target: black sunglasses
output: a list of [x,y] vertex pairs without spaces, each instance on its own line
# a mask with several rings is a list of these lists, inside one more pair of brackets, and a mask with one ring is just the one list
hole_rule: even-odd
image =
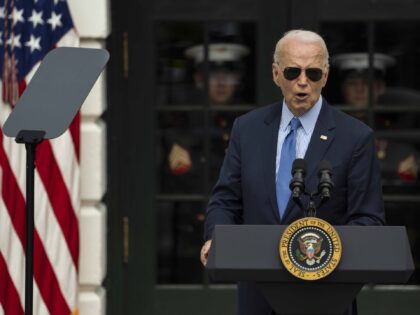
[[303,69],[296,67],[286,67],[283,72],[283,74],[286,79],[290,81],[294,80],[300,76],[302,70],[304,70],[308,79],[314,82],[315,82],[319,81],[322,77],[323,73],[322,69],[318,68],[311,68]]

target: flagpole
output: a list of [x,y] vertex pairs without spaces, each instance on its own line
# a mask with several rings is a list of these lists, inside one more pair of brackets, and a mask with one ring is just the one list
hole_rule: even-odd
[[45,131],[24,131],[19,132],[15,141],[18,143],[24,143],[26,150],[26,227],[26,252],[25,259],[26,257],[25,272],[25,315],[33,315],[33,279],[34,245],[34,205],[35,171],[36,149],[37,145],[42,142],[45,135]]

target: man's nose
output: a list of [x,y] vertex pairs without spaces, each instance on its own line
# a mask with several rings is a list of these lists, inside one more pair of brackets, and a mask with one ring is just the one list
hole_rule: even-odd
[[357,90],[362,92],[367,91],[369,90],[369,86],[368,82],[360,82],[357,86]]
[[306,75],[306,71],[304,70],[302,70],[298,78],[297,79],[297,83],[301,85],[305,85],[308,84],[308,80],[309,80],[307,76]]

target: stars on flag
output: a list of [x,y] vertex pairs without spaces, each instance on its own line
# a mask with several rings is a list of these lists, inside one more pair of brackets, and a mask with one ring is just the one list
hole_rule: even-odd
[[36,37],[31,34],[30,36],[30,40],[29,41],[25,43],[25,46],[29,47],[32,53],[36,50],[42,51],[41,50],[40,42],[41,38],[42,37]]
[[32,10],[32,14],[30,18],[28,19],[33,25],[34,30],[37,26],[38,25],[43,25],[44,23],[43,19],[42,18],[43,13],[42,11],[38,12],[36,10]]
[[[23,8],[19,10],[16,6],[12,12],[9,16],[9,20],[13,22],[14,26],[18,23],[25,23],[25,20],[23,16],[24,12]],[[53,31],[58,27],[63,26],[61,19],[62,19],[62,14],[58,14],[52,10],[50,18],[47,21],[48,24],[50,24]],[[32,10],[32,15],[28,19],[32,24],[34,29],[39,25],[43,25],[44,21],[42,17],[44,13],[41,11],[37,12],[36,10]],[[0,19],[5,19],[5,8],[0,6]]]
[[24,76],[35,63],[39,62],[48,51],[55,47],[56,42],[73,27],[66,0],[36,0],[32,1],[26,0],[0,1],[0,69],[4,66],[1,59],[5,54],[5,49],[10,56],[14,55],[16,60],[20,60],[17,71],[18,75],[21,80]]
[[21,34],[15,34],[15,36],[9,38],[6,43],[8,45],[15,48],[21,48]]
[[13,25],[15,25],[20,22],[23,23],[24,23],[24,19],[23,16],[24,10],[23,8],[19,10],[16,6],[14,9],[13,7],[13,11],[11,15],[9,15],[9,19],[11,19],[13,23]]
[[[32,24],[32,28],[34,31],[39,27],[43,27],[46,22],[48,24],[53,32],[63,26],[61,13],[56,13],[53,9],[50,14],[50,17],[45,20],[43,17],[44,13],[43,11],[37,11],[36,9],[32,9],[31,15],[28,14],[27,21]],[[9,35],[7,39],[3,38],[5,33],[3,30],[0,34],[0,47],[5,43],[14,49],[18,48],[22,48],[21,37],[22,36],[19,32],[15,32],[14,36]],[[13,23],[13,27],[15,30],[18,23],[25,23],[24,12],[24,7],[20,8],[16,5],[13,10],[8,16],[8,20]],[[42,50],[41,45],[41,36],[37,36],[34,34],[29,35],[29,40],[25,42],[24,46],[29,48],[31,53]],[[6,11],[4,6],[0,8],[0,22],[4,21],[6,15]],[[54,5],[56,5],[63,0],[54,0]],[[35,4],[39,1],[35,0]],[[4,30],[4,25],[1,29]]]
[[52,12],[51,18],[47,20],[47,24],[48,22],[51,26],[53,31],[57,28],[55,27],[60,27],[62,26],[61,19],[62,14],[57,14],[54,12]]

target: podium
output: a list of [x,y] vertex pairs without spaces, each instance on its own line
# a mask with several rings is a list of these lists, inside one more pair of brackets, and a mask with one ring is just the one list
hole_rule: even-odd
[[255,281],[261,292],[276,313],[281,314],[343,314],[365,284],[369,283],[382,284],[397,284],[407,282],[414,270],[414,266],[405,227],[395,226],[334,226],[340,236],[343,250],[341,260],[337,268],[325,278],[315,281],[304,281],[293,276],[282,265],[279,255],[279,241],[286,226],[270,225],[216,225],[214,232],[212,246],[208,258],[207,269],[212,280],[218,282]]

